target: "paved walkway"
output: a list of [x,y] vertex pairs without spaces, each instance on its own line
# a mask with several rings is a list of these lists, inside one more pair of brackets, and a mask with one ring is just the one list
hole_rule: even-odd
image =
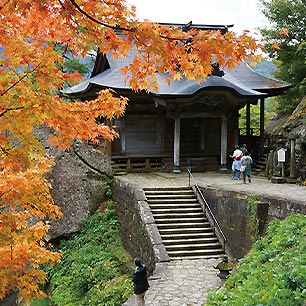
[[[218,270],[216,270],[212,267],[220,260],[212,259],[199,259],[197,260],[180,260],[167,263],[157,264],[157,270],[161,270],[162,272],[157,272],[159,275],[154,274],[150,279],[150,287],[145,296],[146,305],[151,306],[202,306],[205,302],[209,291],[218,289],[221,285],[221,281],[217,275]],[[134,295],[123,306],[135,306]]]
[[[202,259],[200,260],[182,260],[158,264],[154,273],[150,280],[151,287],[146,294],[146,305],[153,306],[202,306],[206,301],[207,295],[210,290],[216,290],[221,287],[221,282],[217,275],[218,271],[212,267],[221,260],[211,259]],[[278,198],[291,199],[298,202],[306,203],[306,186],[301,186],[289,184],[272,184],[267,178],[259,177],[252,177],[252,183],[243,184],[241,180],[232,180],[230,174],[209,172],[203,173],[194,173],[193,176],[196,183],[200,186],[212,187],[222,189],[261,195],[271,195]],[[125,181],[142,187],[163,187],[188,186],[189,182],[189,177],[187,173],[176,174],[156,172],[157,173],[129,174],[119,177]],[[134,297],[131,297],[123,306],[135,306]]]
[[[243,184],[243,180],[231,180],[231,174],[214,172],[204,172],[202,173],[194,173],[193,176],[196,182],[200,186],[211,187],[228,190],[243,192],[250,194],[265,195],[269,195],[278,198],[291,199],[298,202],[306,203],[306,186],[301,186],[294,184],[273,184],[266,177],[252,176],[252,183]],[[188,186],[189,182],[189,177],[187,173],[178,174],[158,172],[154,172],[152,173],[132,173],[119,177],[123,180],[140,186],[141,187],[155,187]]]

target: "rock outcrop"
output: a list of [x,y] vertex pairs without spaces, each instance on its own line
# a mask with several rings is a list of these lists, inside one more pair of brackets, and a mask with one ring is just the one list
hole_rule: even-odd
[[266,129],[266,133],[269,139],[271,144],[277,149],[283,147],[287,149],[288,153],[290,152],[290,140],[295,138],[296,165],[298,170],[306,169],[306,107],[306,96],[300,103],[291,115],[278,115],[271,119]]
[[94,211],[98,208],[105,199],[105,189],[107,182],[112,175],[112,171],[110,157],[92,146],[86,143],[78,141],[74,141],[69,151],[61,151],[55,148],[48,146],[48,136],[49,130],[44,127],[40,127],[37,132],[37,135],[44,144],[47,150],[55,159],[55,163],[47,178],[50,182],[52,186],[51,193],[55,203],[60,207],[63,214],[62,218],[55,221],[51,221],[51,228],[48,234],[48,240],[61,236],[68,236],[80,230],[85,219]]

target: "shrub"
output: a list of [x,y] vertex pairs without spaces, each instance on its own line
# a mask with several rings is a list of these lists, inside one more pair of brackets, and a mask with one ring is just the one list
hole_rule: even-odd
[[298,214],[294,214],[281,221],[276,219],[272,221],[267,230],[267,235],[256,242],[247,256],[239,262],[236,273],[232,274],[221,289],[217,292],[209,295],[206,306],[242,306],[246,305],[251,306],[276,306],[280,305],[293,306],[300,306],[304,305],[306,296],[306,256],[305,252],[306,246],[306,216]]
[[50,287],[52,299],[52,305],[63,306],[92,306],[96,306],[100,305],[107,306],[121,306],[124,301],[132,294],[132,285],[130,279],[132,272],[132,260],[123,247],[121,242],[114,208],[111,201],[102,214],[99,210],[91,217],[87,219],[81,232],[70,239],[61,243],[62,255],[62,261],[54,267],[50,274]]

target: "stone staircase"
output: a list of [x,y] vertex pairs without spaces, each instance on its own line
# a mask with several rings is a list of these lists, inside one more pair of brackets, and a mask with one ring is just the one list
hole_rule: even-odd
[[253,174],[260,176],[265,176],[266,166],[267,162],[267,158],[268,158],[267,154],[264,154],[264,155],[260,157],[260,159],[256,161],[254,167],[252,167],[252,170]]
[[202,208],[193,191],[190,187],[181,187],[176,188],[144,188],[145,194],[156,224],[167,252],[171,260],[182,259],[189,259],[212,258],[220,257],[224,252],[207,219],[203,212]]

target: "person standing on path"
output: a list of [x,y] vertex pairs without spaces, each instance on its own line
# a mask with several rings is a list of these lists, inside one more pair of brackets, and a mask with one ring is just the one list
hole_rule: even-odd
[[239,181],[240,177],[241,159],[243,155],[243,152],[240,150],[238,145],[235,145],[235,149],[233,153],[234,154],[229,156],[233,159],[232,168],[232,179],[236,179],[236,177]]
[[241,163],[245,168],[245,170],[243,172],[243,183],[246,184],[246,176],[248,176],[248,180],[250,184],[251,182],[251,166],[253,163],[253,161],[251,157],[247,151],[246,151],[244,156],[241,159]]
[[145,265],[143,265],[141,259],[137,257],[137,258],[133,259],[136,266],[132,279],[134,289],[136,304],[136,306],[145,306],[145,294],[149,287],[150,287],[148,282],[147,275],[147,269]]

